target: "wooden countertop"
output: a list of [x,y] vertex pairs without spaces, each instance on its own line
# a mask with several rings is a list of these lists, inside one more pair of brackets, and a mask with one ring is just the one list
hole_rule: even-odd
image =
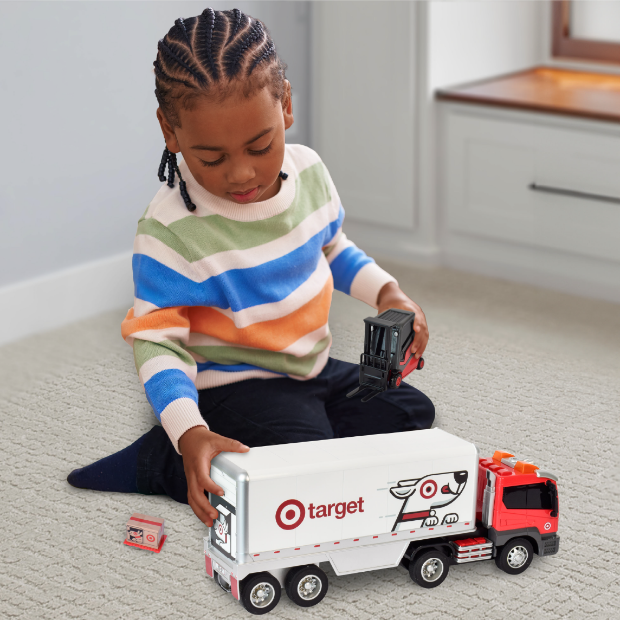
[[599,120],[620,122],[620,75],[614,75],[566,70],[548,67],[536,67],[527,70],[452,88],[437,90],[436,97],[440,100],[495,106],[582,117]]

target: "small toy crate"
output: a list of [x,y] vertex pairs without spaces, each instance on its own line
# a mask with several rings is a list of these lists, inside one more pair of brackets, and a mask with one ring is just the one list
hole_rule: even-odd
[[164,534],[164,519],[162,519],[139,513],[133,513],[126,525],[126,536],[124,544],[159,552],[167,536]]

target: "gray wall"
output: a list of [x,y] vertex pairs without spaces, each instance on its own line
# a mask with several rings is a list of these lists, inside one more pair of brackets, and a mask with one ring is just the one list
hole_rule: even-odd
[[[7,59],[0,76],[0,112],[3,123],[3,147],[0,151],[0,237],[0,287],[131,250],[138,219],[160,186],[156,173],[164,143],[155,115],[154,76],[152,70],[158,40],[165,35],[178,16],[195,16],[210,5],[206,2],[0,2],[0,57]],[[283,60],[289,65],[287,74],[293,86],[296,122],[287,141],[309,143],[310,20],[308,2],[210,2],[213,8],[222,10],[236,7],[266,22]]]

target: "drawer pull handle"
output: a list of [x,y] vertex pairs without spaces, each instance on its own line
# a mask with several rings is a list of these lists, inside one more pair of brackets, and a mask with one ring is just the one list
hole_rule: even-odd
[[528,187],[532,190],[555,194],[565,195],[578,198],[590,199],[615,203],[620,203],[620,197],[609,196],[573,190],[537,184],[538,183],[531,183]]

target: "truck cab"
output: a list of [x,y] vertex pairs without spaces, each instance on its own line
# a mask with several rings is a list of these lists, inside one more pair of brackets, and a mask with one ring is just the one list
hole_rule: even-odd
[[488,531],[488,538],[497,546],[503,545],[516,536],[524,537],[531,541],[534,551],[539,555],[550,555],[557,552],[559,544],[558,530],[559,510],[557,487],[557,478],[553,473],[541,471],[536,465],[520,460],[512,454],[497,450],[491,459],[480,459],[477,495],[477,519]]

